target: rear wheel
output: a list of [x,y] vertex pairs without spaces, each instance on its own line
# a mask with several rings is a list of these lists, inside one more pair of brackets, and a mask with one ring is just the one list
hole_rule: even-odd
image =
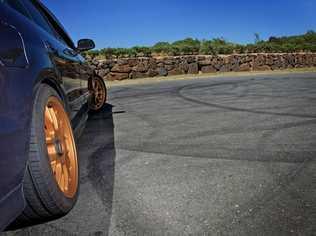
[[61,217],[68,213],[73,207],[77,199],[79,183],[78,179],[79,173],[77,152],[71,125],[63,103],[59,95],[50,87],[46,85],[41,85],[38,90],[34,103],[30,141],[29,155],[29,159],[23,183],[24,194],[26,202],[26,206],[23,212],[17,219],[12,228],[31,225],[41,223]]
[[107,91],[106,86],[102,78],[101,78],[97,76],[95,77],[94,77],[90,80],[89,89],[90,93],[89,104],[89,108],[93,111],[97,111],[101,109],[104,105],[106,103],[107,95]]

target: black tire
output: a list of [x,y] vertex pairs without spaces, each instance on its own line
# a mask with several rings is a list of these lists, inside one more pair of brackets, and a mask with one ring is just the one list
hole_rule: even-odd
[[67,214],[73,207],[77,201],[79,184],[74,197],[70,198],[65,196],[58,186],[53,174],[50,164],[45,140],[44,123],[44,114],[46,105],[49,97],[53,96],[59,99],[62,104],[64,104],[56,91],[47,85],[43,84],[38,89],[35,98],[33,109],[31,131],[29,149],[29,158],[23,183],[24,196],[26,201],[26,207],[22,213],[11,226],[10,229],[14,229],[32,225],[42,223],[59,218]]
[[[101,77],[97,76],[94,76],[89,82],[89,87],[90,95],[88,103],[89,107],[89,109],[93,112],[95,112],[100,110],[103,108],[107,101],[107,90],[106,85],[104,81]],[[103,93],[103,95],[101,99],[97,102],[95,100],[95,90],[93,84],[94,81],[98,83],[99,85],[100,90],[102,90],[101,93]],[[98,92],[100,93],[100,91]]]

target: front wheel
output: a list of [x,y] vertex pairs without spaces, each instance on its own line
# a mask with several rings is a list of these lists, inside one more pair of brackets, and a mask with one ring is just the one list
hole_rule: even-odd
[[77,152],[72,129],[67,113],[65,112],[64,105],[60,97],[55,90],[47,85],[41,85],[38,90],[33,107],[33,112],[29,152],[29,159],[23,183],[24,194],[26,202],[26,206],[23,212],[17,219],[13,226],[13,228],[31,225],[41,223],[61,217],[68,213],[73,207],[77,199],[79,184],[78,178],[79,174]]

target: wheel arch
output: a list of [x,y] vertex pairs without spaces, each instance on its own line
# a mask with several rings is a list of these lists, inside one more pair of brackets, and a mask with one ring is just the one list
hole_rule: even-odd
[[33,91],[34,95],[37,92],[38,88],[41,84],[45,84],[49,86],[55,90],[58,94],[62,100],[64,102],[66,111],[69,112],[70,108],[69,109],[69,104],[66,93],[62,86],[62,79],[58,78],[60,77],[50,70],[45,70],[40,73],[35,83]]

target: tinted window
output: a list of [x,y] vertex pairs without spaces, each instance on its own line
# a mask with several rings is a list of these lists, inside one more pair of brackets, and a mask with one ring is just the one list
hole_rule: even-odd
[[44,15],[42,15],[39,9],[28,0],[23,0],[24,5],[27,9],[29,13],[33,19],[34,22],[46,31],[52,34],[53,34],[53,30],[52,30],[50,25]]
[[56,17],[44,6],[33,0],[29,0],[34,3],[41,12],[46,18],[49,21],[50,25],[53,29],[56,34],[57,37],[71,48],[73,48],[74,50],[75,47],[72,41],[64,30],[64,29]]
[[26,16],[27,17],[29,17],[29,15],[27,11],[24,7],[22,3],[18,0],[4,0],[1,2],[7,3],[10,7],[14,9],[20,13]]

